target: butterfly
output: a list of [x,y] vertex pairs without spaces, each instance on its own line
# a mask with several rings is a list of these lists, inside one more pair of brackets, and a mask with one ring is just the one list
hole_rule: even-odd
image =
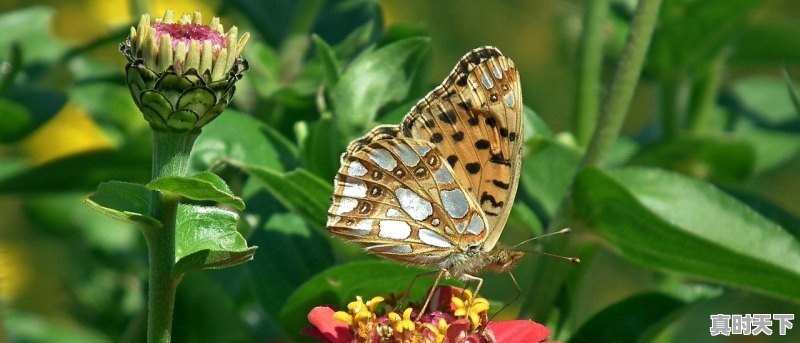
[[362,137],[351,142],[341,157],[341,166],[334,180],[334,189],[326,225],[330,232],[347,240],[362,244],[367,252],[404,264],[434,267],[447,275],[457,277],[464,281],[481,279],[472,275],[485,268],[500,272],[510,270],[522,256],[524,252],[500,249],[496,247],[512,207],[519,181],[523,135],[522,101],[519,74],[513,62],[494,47],[487,46],[472,50],[462,58],[442,84],[430,92],[407,113],[400,124],[377,126]]

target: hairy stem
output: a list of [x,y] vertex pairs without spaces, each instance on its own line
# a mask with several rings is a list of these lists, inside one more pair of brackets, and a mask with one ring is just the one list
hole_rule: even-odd
[[613,83],[608,96],[600,114],[598,124],[587,151],[582,160],[581,167],[600,166],[610,151],[620,131],[626,117],[630,103],[637,85],[642,68],[657,20],[661,0],[642,0],[637,7],[626,43],[616,70]]
[[[175,237],[176,217],[179,199],[167,196],[152,190],[151,195],[149,213],[152,217],[157,218],[162,224],[161,228],[145,230],[145,236],[148,247],[149,267],[148,320],[148,331],[147,335],[149,343],[170,343],[175,294],[180,279],[172,275],[172,269],[175,263]],[[197,137],[197,133],[170,133],[154,131],[153,144],[152,179],[173,176],[184,176],[187,170],[189,156],[193,143]]]

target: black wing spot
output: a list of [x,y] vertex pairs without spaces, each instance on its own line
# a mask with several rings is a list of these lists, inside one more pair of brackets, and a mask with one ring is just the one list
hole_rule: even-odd
[[472,126],[477,126],[479,122],[478,118],[474,116],[468,119],[468,123]]
[[433,143],[439,143],[443,141],[443,137],[442,134],[437,132],[438,133],[434,133],[430,138],[430,142]]
[[487,192],[483,192],[480,199],[480,203],[482,204],[486,202],[490,203],[492,207],[496,208],[503,207],[504,203],[503,201],[496,201],[496,200],[493,196],[488,194]]
[[470,62],[474,64],[478,64],[481,62],[481,58],[478,54],[474,53],[471,53],[467,58],[469,61]]
[[427,119],[425,122],[426,127],[430,128],[434,128],[435,127],[435,123],[433,119]]
[[509,135],[509,133],[507,129],[505,128],[501,128],[500,127],[499,132],[502,137],[508,137]]
[[463,131],[459,131],[453,134],[452,133],[452,137],[454,141],[459,142],[463,140],[464,139],[464,135]]
[[501,189],[508,190],[510,186],[509,184],[496,179],[493,179],[492,181],[494,185]]
[[517,133],[515,132],[510,132],[509,135],[509,141],[513,141],[512,142],[516,140],[517,138]]
[[446,123],[450,124],[454,124],[457,122],[457,118],[455,113],[451,111],[449,111],[439,114],[439,119]]
[[458,156],[454,155],[451,155],[447,157],[447,159],[448,163],[453,167],[458,160]]
[[479,163],[475,162],[471,163],[467,163],[465,166],[467,171],[471,174],[476,174],[481,171],[480,170],[481,168]]
[[497,126],[496,119],[493,117],[487,117],[485,121],[486,125],[487,125],[493,128]]
[[484,139],[481,139],[475,142],[475,147],[480,150],[484,150],[489,148],[490,147],[490,143],[489,141]]
[[493,163],[505,165],[510,166],[510,161],[507,159],[503,157],[502,153],[498,153],[500,154],[492,154],[489,160],[489,161]]
[[403,135],[407,137],[411,137],[411,131],[413,127],[413,123],[415,122],[416,118],[411,118],[411,119],[403,123]]

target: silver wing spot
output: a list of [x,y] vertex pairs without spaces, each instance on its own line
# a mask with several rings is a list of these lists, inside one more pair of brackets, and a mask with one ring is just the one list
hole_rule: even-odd
[[379,236],[383,238],[394,239],[405,239],[409,237],[411,233],[411,228],[409,224],[403,221],[389,220],[381,220],[379,224]]
[[370,233],[372,229],[374,220],[370,219],[366,219],[358,222],[352,229],[353,232],[358,235],[366,235]]
[[362,198],[366,197],[367,193],[367,188],[366,184],[362,181],[351,177],[347,177],[342,194],[349,197]]
[[402,143],[392,147],[392,149],[395,153],[399,157],[403,164],[409,167],[413,167],[419,163],[420,159],[419,155],[409,146]]
[[433,213],[433,209],[431,203],[425,200],[413,191],[407,188],[398,188],[395,192],[396,197],[403,210],[413,219],[418,221],[426,219]]
[[356,208],[358,204],[358,200],[351,198],[342,198],[338,204],[337,208],[336,209],[335,214],[339,215],[350,212]]
[[443,248],[449,248],[453,246],[442,236],[431,230],[427,229],[419,229],[419,237],[422,242],[429,245],[438,247]]
[[504,96],[504,100],[505,104],[509,107],[513,107],[515,103],[515,98],[513,93],[511,91]]
[[360,177],[366,175],[368,171],[359,161],[351,161],[350,164],[346,173],[348,176]]
[[484,227],[484,222],[482,218],[476,213],[473,213],[468,225],[467,226],[466,231],[470,233],[475,235],[479,234],[483,231]]
[[453,190],[441,190],[440,195],[441,199],[447,213],[453,218],[463,218],[467,213],[468,209],[468,205],[466,197],[460,189]]
[[388,150],[380,148],[369,151],[368,155],[370,159],[374,162],[381,168],[388,171],[391,171],[395,169],[397,165],[397,161],[396,161]]

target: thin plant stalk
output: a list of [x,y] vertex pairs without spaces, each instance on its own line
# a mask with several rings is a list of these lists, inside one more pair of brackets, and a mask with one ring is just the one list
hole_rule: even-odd
[[576,88],[577,99],[574,117],[574,131],[578,144],[585,147],[588,143],[595,126],[599,110],[600,92],[602,68],[604,27],[608,14],[609,0],[594,0],[587,3],[587,7],[583,22],[583,28],[579,51],[579,61],[577,73]]
[[714,59],[700,78],[695,84],[693,88],[688,115],[688,131],[694,134],[700,134],[706,131],[708,127],[711,114],[715,103],[722,79],[723,70],[727,55],[727,53],[722,53]]

